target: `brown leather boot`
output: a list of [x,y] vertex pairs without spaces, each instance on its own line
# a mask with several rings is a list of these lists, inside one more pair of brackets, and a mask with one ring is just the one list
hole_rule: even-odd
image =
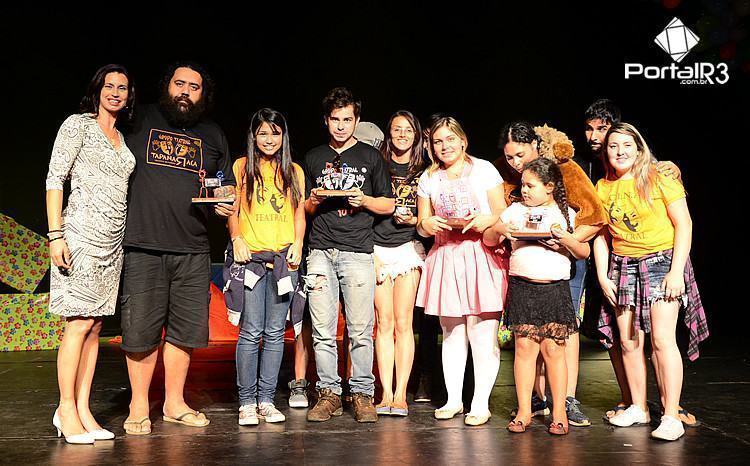
[[333,416],[339,416],[343,414],[342,402],[340,396],[335,394],[331,389],[324,388],[320,390],[318,400],[315,406],[308,411],[307,418],[308,421],[318,422],[327,421]]
[[352,401],[357,422],[364,423],[377,422],[377,413],[373,403],[373,397],[362,393],[352,393]]

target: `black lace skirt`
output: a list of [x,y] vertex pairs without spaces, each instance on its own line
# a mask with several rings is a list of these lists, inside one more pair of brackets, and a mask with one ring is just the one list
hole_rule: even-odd
[[572,301],[568,280],[562,280],[550,283],[535,283],[512,275],[509,279],[509,285],[505,315],[505,322],[509,329],[515,333],[539,341],[548,338],[561,342],[565,341],[571,333],[576,332],[578,327]]

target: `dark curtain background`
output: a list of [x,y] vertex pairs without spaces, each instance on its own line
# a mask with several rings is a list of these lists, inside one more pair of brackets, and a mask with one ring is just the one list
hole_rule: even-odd
[[[500,128],[510,120],[525,119],[563,129],[574,141],[578,152],[586,152],[582,115],[588,104],[598,97],[610,97],[621,106],[624,118],[640,127],[658,158],[676,162],[682,170],[694,223],[693,260],[715,338],[742,336],[747,326],[745,208],[743,196],[747,190],[748,78],[750,71],[750,44],[746,36],[750,1],[639,1],[605,2],[454,2],[445,7],[433,2],[351,2],[337,7],[283,2],[251,4],[242,8],[209,4],[136,7],[124,2],[116,9],[95,7],[85,10],[3,7],[0,31],[2,54],[2,160],[0,210],[38,232],[46,232],[44,184],[51,147],[59,125],[76,107],[95,68],[110,62],[124,63],[135,76],[139,103],[152,102],[157,98],[157,83],[167,62],[186,57],[206,64],[218,82],[218,101],[212,117],[225,129],[235,156],[241,155],[249,116],[261,106],[271,106],[287,115],[297,158],[325,139],[319,102],[328,89],[338,85],[348,86],[364,101],[362,119],[384,125],[392,111],[405,108],[424,118],[435,111],[454,113],[468,130],[471,154],[492,160],[498,157],[497,141]],[[681,86],[677,81],[624,80],[624,62],[664,66],[672,61],[652,40],[676,15],[702,39],[681,64],[723,61],[730,65],[730,81],[722,86]],[[214,260],[221,260],[225,239],[224,227],[217,221],[211,227]]]

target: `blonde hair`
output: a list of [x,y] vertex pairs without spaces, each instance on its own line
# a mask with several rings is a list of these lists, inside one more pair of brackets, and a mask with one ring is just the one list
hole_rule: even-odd
[[[657,173],[654,166],[657,161],[640,132],[632,125],[628,123],[622,122],[614,125],[610,128],[605,139],[605,149],[607,146],[611,135],[615,133],[631,136],[635,142],[637,151],[636,159],[631,169],[635,182],[636,192],[641,200],[651,204],[651,191],[656,184]],[[616,176],[614,170],[610,164],[608,157],[604,157],[606,176],[611,179]]]
[[426,171],[430,174],[434,173],[437,169],[442,167],[442,163],[435,154],[432,137],[439,128],[446,127],[464,142],[463,151],[463,157],[465,161],[471,164],[472,162],[470,157],[467,152],[468,146],[468,139],[466,134],[459,122],[454,117],[443,117],[436,120],[430,128],[429,145],[430,146],[429,155],[431,164]]

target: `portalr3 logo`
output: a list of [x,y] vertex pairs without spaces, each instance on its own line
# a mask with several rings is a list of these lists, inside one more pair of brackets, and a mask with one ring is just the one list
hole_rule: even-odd
[[631,79],[637,77],[649,80],[677,80],[683,85],[703,85],[726,84],[729,78],[727,63],[719,63],[697,62],[690,65],[677,66],[699,42],[700,38],[679,19],[675,17],[667,25],[654,39],[655,43],[672,58],[673,62],[667,66],[651,66],[638,63],[625,63],[625,79]]
[[697,45],[700,40],[696,34],[683,24],[681,20],[675,17],[653,41],[658,45],[667,53],[671,56],[674,61],[679,63],[688,54],[691,49]]

